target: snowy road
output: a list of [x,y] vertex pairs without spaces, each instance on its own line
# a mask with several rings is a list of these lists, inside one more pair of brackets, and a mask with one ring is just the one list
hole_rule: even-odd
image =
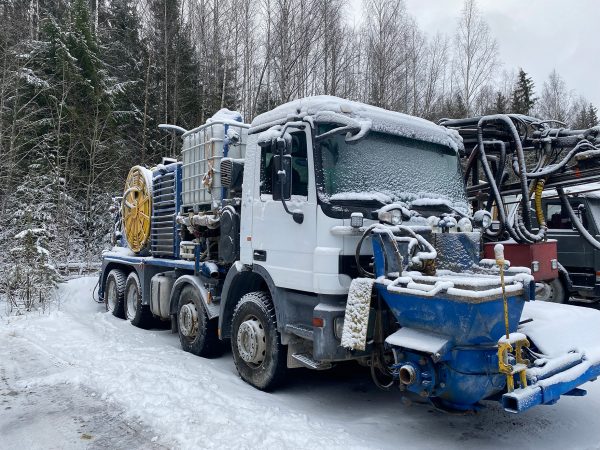
[[590,394],[584,398],[565,398],[553,407],[540,407],[519,416],[506,414],[495,403],[476,415],[454,416],[436,412],[426,405],[404,405],[397,392],[381,392],[372,386],[366,372],[348,365],[329,372],[293,371],[287,385],[275,393],[267,394],[253,389],[238,378],[230,354],[215,360],[202,359],[180,351],[178,337],[167,330],[144,331],[103,312],[90,298],[95,279],[82,277],[61,288],[62,310],[49,315],[2,319],[0,325],[0,449],[54,448],[258,448],[407,448],[492,448],[499,447],[600,449],[600,382],[586,385]]

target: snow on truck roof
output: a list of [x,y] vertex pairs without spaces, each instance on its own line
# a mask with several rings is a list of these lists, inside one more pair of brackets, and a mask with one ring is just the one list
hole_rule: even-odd
[[279,125],[290,119],[310,117],[314,121],[326,122],[341,119],[346,123],[351,120],[361,127],[361,135],[370,130],[391,134],[446,146],[458,151],[463,148],[462,139],[457,131],[445,128],[424,119],[397,112],[387,110],[373,106],[332,96],[323,95],[304,98],[288,102],[258,116],[251,123],[250,133],[255,133],[263,131],[273,126]]
[[[590,182],[592,183],[587,183],[573,186],[565,187],[564,191],[567,195],[583,197],[587,198],[600,199],[600,182]],[[545,198],[550,197],[558,197],[557,189],[548,189],[543,192],[542,196]]]

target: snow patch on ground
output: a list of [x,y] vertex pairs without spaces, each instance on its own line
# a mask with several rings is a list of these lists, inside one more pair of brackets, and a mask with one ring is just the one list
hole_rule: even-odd
[[[154,444],[177,448],[373,448],[396,449],[400,447],[477,449],[515,446],[525,449],[597,448],[600,417],[592,412],[600,410],[600,383],[588,383],[589,396],[582,398],[562,398],[556,406],[540,407],[519,416],[507,414],[494,402],[487,402],[485,409],[476,415],[459,416],[443,414],[426,405],[403,403],[400,391],[381,392],[372,385],[367,370],[352,364],[340,365],[331,371],[316,372],[300,369],[291,372],[286,386],[273,393],[260,392],[239,380],[230,354],[211,360],[199,358],[180,350],[178,337],[166,329],[144,331],[112,316],[91,300],[91,293],[98,279],[92,277],[72,280],[60,288],[61,310],[50,313],[0,319],[0,447],[11,449],[104,447],[117,448],[151,448]],[[72,406],[89,410],[81,417],[94,423],[95,435],[108,440],[100,441],[79,439],[73,444],[59,433],[49,431],[56,417],[50,409],[46,424],[35,422],[40,406],[57,402],[67,408]],[[28,401],[12,403],[13,392],[32,392]],[[134,437],[119,428],[118,424],[134,424]],[[105,413],[110,417],[106,422],[91,420]],[[55,430],[71,429],[61,422],[55,425]],[[27,421],[34,424],[28,428],[16,429]],[[28,441],[23,439],[28,429]]]

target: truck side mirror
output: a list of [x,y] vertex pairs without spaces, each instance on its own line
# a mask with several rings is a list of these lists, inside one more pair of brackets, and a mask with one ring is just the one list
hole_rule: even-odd
[[278,137],[275,142],[275,148],[276,146],[274,153],[277,154],[281,155],[290,153],[290,150],[284,138],[282,137]]
[[273,155],[273,163],[272,186],[273,200],[291,200],[292,184],[292,159],[291,155],[280,155]]
[[304,215],[301,211],[290,211],[285,200],[291,200],[292,184],[292,162],[291,149],[288,145],[283,137],[278,137],[276,141],[271,144],[274,148],[272,182],[272,194],[274,200],[280,200],[286,213],[292,215],[294,221],[299,224],[303,223]]

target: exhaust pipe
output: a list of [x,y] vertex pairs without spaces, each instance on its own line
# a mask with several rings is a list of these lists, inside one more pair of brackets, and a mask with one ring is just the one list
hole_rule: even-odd
[[206,263],[202,263],[201,268],[200,268],[203,275],[210,278],[214,279],[218,279],[219,277],[219,270],[217,265],[211,262],[204,262]]

